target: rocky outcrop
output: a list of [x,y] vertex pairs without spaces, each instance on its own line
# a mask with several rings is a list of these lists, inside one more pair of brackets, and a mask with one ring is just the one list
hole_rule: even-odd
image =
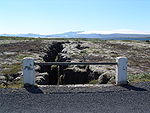
[[[64,84],[86,84],[93,80],[98,80],[100,84],[101,83],[107,83],[111,77],[105,76],[107,74],[103,74],[106,70],[92,66],[76,65],[70,66],[72,65],[59,66],[53,65],[51,66],[42,66],[38,67],[37,65],[36,69],[37,71],[44,74],[37,74],[37,78],[36,83],[45,85],[46,84],[50,84],[54,85],[59,84],[63,85]],[[88,46],[83,43],[85,42],[79,42],[70,41],[66,42],[54,42],[47,46],[49,47],[45,48],[45,52],[42,57],[45,62],[85,62],[84,53],[85,50],[89,48]],[[47,73],[45,76],[45,71]]]
[[19,73],[9,74],[4,74],[0,75],[0,85],[6,87],[11,83],[17,81],[21,80],[22,76],[22,72],[17,72]]
[[[49,84],[56,85],[58,81],[58,66],[39,66],[37,69],[38,72],[36,76],[36,83],[42,85]],[[62,43],[63,42],[53,42],[50,44],[46,47],[45,46],[44,53],[44,54],[40,56],[43,58],[43,61],[48,62],[53,62],[57,61],[59,52],[61,52],[63,48]],[[43,76],[42,77],[39,73],[45,73],[46,71],[47,73],[47,74]]]
[[84,84],[88,83],[88,74],[89,74],[86,69],[83,69],[76,67],[69,68],[71,67],[64,69],[63,73],[64,74],[60,76],[59,81],[60,79],[59,84]]
[[98,78],[98,83],[101,84],[107,84],[111,78],[111,77],[108,73],[105,73],[101,74]]
[[[31,57],[35,58],[37,62],[47,62],[51,61],[53,62],[57,61],[62,62],[115,62],[115,58],[119,56],[127,57],[129,62],[128,63],[128,74],[132,75],[136,75],[146,73],[150,73],[150,67],[149,69],[150,61],[150,46],[149,42],[139,41],[120,41],[106,40],[108,41],[91,39],[90,41],[75,41],[67,39],[68,41],[61,40],[57,41],[40,39],[41,40],[34,39],[32,40],[0,40],[0,85],[3,84],[3,85],[11,83],[14,81],[22,80],[22,74],[16,74],[23,69],[21,69],[22,65],[19,64],[23,62],[21,62],[24,57]],[[92,65],[88,66],[75,66],[75,69],[73,69],[73,66],[36,66],[37,78],[37,84],[68,84],[60,82],[68,79],[73,81],[71,82],[74,83],[74,79],[66,78],[70,77],[67,72],[69,72],[77,78],[76,73],[80,73],[80,70],[84,72],[86,71],[87,83],[90,81],[97,81],[97,83],[114,83],[115,66],[94,66]],[[47,72],[47,76],[43,75],[41,78],[41,74],[43,74]],[[48,75],[49,81],[45,81],[45,79]]]
[[40,85],[48,85],[50,81],[49,79],[49,75],[46,71],[45,73],[39,73],[36,78],[36,83]]

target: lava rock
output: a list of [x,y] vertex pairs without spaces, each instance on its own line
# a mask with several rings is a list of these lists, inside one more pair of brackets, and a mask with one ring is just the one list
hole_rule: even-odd
[[72,68],[68,68],[64,70],[64,75],[60,77],[62,78],[60,78],[62,83],[65,84],[86,84],[88,81],[88,73],[85,69],[81,69],[76,67]]
[[45,85],[49,84],[49,74],[47,73],[38,73],[40,74],[36,75],[36,83],[39,85]]
[[108,73],[103,73],[103,74],[99,76],[98,80],[99,84],[107,84],[109,81],[111,77]]

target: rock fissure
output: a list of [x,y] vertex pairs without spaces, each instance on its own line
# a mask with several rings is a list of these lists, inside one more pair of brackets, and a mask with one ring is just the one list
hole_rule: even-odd
[[[36,79],[36,83],[40,85],[55,85],[78,84],[87,84],[91,82],[89,81],[99,81],[102,83],[107,83],[110,79],[110,77],[105,73],[103,73],[103,70],[95,70],[95,68],[93,69],[94,68],[90,66],[78,65],[74,65],[62,66],[56,65],[52,65],[50,66],[40,66],[38,70],[35,70],[40,73],[38,73]],[[85,44],[82,42],[54,42],[50,44],[49,44],[45,52],[42,57],[44,62],[85,62],[86,60],[83,55],[85,50],[89,47],[83,45]],[[82,56],[84,57],[79,57]],[[102,75],[101,77],[99,76]]]

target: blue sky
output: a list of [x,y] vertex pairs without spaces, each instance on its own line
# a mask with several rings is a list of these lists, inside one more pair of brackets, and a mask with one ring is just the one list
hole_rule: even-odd
[[101,31],[127,29],[150,32],[150,0],[0,0],[0,34],[7,33],[15,34],[18,33],[27,33],[48,34],[59,33],[63,32],[74,31]]

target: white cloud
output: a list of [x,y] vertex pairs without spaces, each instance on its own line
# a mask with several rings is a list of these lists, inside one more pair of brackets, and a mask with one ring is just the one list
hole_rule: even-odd
[[104,31],[87,31],[79,33],[80,34],[94,34],[92,33],[99,34],[112,34],[116,33],[125,34],[150,34],[150,32],[139,31],[127,29],[120,29],[118,30]]

